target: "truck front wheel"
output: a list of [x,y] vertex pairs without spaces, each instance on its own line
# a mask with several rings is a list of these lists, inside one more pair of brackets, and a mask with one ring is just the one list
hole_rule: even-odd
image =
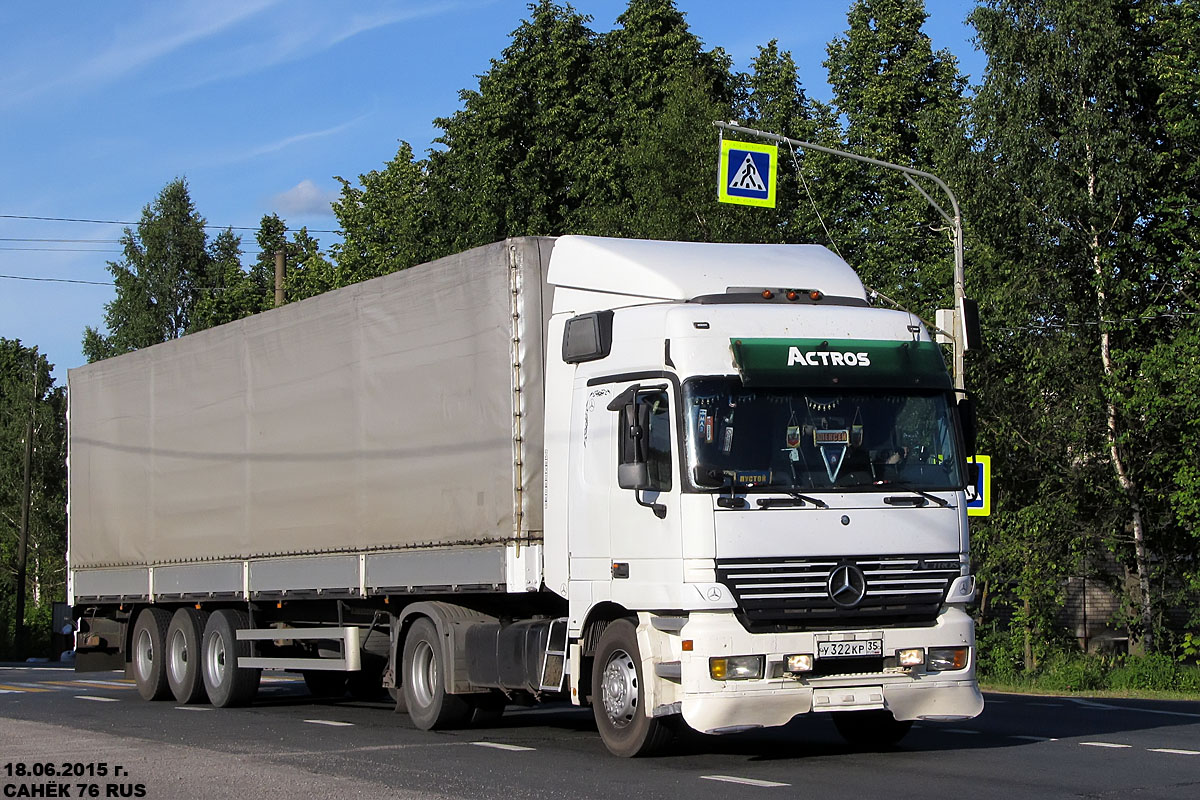
[[250,641],[237,641],[236,630],[250,627],[247,613],[233,609],[221,609],[211,614],[205,627],[201,648],[202,672],[205,688],[211,703],[218,708],[246,705],[252,701],[257,692],[261,676],[261,669],[238,668],[238,658],[253,655]]
[[444,729],[464,726],[470,718],[473,709],[464,697],[445,692],[446,665],[435,624],[427,618],[421,618],[412,625],[405,640],[403,652],[403,694],[408,713],[414,724],[422,730]]
[[651,717],[644,705],[644,683],[635,627],[630,620],[622,619],[610,623],[603,632],[598,643],[592,671],[592,706],[600,736],[608,750],[615,755],[623,757],[650,755],[670,742],[673,733],[662,720]]
[[171,694],[167,677],[165,640],[171,617],[169,612],[160,608],[149,607],[142,609],[137,618],[132,635],[132,667],[136,686],[141,697],[146,700],[161,700],[169,698]]

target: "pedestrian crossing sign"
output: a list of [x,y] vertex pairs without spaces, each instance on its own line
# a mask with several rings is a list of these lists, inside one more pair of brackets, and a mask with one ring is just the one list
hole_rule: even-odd
[[776,146],[734,141],[722,139],[718,181],[718,198],[720,202],[772,208],[776,207],[776,165],[778,150]]
[[974,480],[969,482],[966,487],[967,512],[969,516],[989,516],[991,512],[992,501],[991,484],[991,457],[987,455],[976,455],[969,459],[978,466],[972,471]]

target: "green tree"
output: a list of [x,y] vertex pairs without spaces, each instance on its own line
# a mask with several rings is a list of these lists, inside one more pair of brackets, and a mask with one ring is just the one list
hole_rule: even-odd
[[360,280],[388,273],[430,260],[436,254],[430,248],[425,179],[428,163],[415,160],[409,143],[402,142],[396,156],[386,164],[384,170],[374,170],[359,176],[360,189],[341,177],[336,177],[342,186],[341,197],[332,205],[345,239],[331,248],[331,254],[339,269]]
[[[50,365],[36,347],[26,347],[18,340],[0,339],[0,653],[23,658],[47,646],[49,630],[26,630],[22,641],[18,641],[17,609],[22,608],[25,625],[40,617],[53,602],[65,599],[65,390],[54,385]],[[29,460],[27,492],[25,463],[27,453]],[[26,533],[23,553],[21,546],[21,530]]]
[[[1149,651],[1157,648],[1167,566],[1195,563],[1195,536],[1179,536],[1180,517],[1172,518],[1158,499],[1175,494],[1174,507],[1183,511],[1196,492],[1185,469],[1175,490],[1155,475],[1156,454],[1179,444],[1163,436],[1195,437],[1191,391],[1196,381],[1185,359],[1195,340],[1195,271],[1180,268],[1195,261],[1195,235],[1187,207],[1195,208],[1195,188],[1178,169],[1196,154],[1186,117],[1195,118],[1194,96],[1179,105],[1194,74],[1194,46],[1185,46],[1188,3],[1123,0],[990,0],[971,17],[990,61],[973,103],[973,123],[979,143],[975,164],[980,190],[975,215],[989,317],[999,322],[990,357],[982,367],[993,422],[1008,426],[1010,462],[1030,479],[1019,491],[1023,502],[1045,504],[1053,497],[1079,515],[1080,550],[1101,541],[1136,580],[1131,627]],[[1147,402],[1145,380],[1175,371],[1179,376],[1162,403]],[[1163,91],[1172,73],[1176,92]],[[1032,416],[1011,410],[1032,405]]]
[[106,336],[90,326],[84,330],[83,351],[89,362],[128,352],[181,336],[188,331],[198,291],[209,271],[209,256],[204,228],[206,222],[195,210],[184,179],[176,179],[165,186],[154,202],[144,208],[136,233],[127,227],[122,238],[124,256],[120,262],[109,262],[108,267],[114,278],[116,297],[105,305],[105,323],[109,332]]
[[[593,32],[585,26],[589,20],[569,6],[543,0],[530,6],[530,16],[513,32],[511,43],[480,79],[478,90],[460,92],[464,107],[452,116],[434,121],[445,133],[436,141],[446,149],[431,152],[427,177],[428,213],[434,222],[427,230],[437,256],[516,235],[564,233],[573,209],[588,198],[575,179],[594,160],[579,150],[596,142],[588,131],[597,124],[597,106],[592,74]],[[399,186],[413,186],[421,180],[403,157],[397,165]]]
[[225,229],[214,239],[209,248],[208,273],[202,286],[196,286],[198,298],[190,322],[190,332],[201,330],[238,319],[261,310],[262,304],[261,290],[250,281],[241,264],[241,239],[230,229]]
[[[965,149],[963,78],[958,74],[956,58],[947,50],[935,51],[923,27],[927,17],[923,0],[857,0],[848,11],[848,32],[829,44],[826,64],[838,114],[846,120],[844,149],[938,174]],[[928,318],[933,309],[949,305],[953,259],[947,236],[931,236],[930,229],[946,231],[942,217],[897,173],[879,170],[843,160],[826,166],[825,184],[835,191],[831,227],[843,253],[867,283]]]
[[612,31],[598,38],[592,91],[601,99],[594,125],[590,129],[594,144],[588,150],[577,182],[587,201],[576,216],[576,231],[607,235],[687,239],[719,239],[720,218],[729,212],[716,206],[711,164],[716,142],[711,121],[730,116],[738,88],[728,56],[719,49],[705,50],[672,0],[631,0]]

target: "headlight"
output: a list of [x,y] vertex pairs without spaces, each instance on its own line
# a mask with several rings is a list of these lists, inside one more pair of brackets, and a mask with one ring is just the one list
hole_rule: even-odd
[[749,680],[762,678],[764,667],[764,656],[733,656],[731,657],[714,657],[709,659],[711,677],[715,680]]
[[897,651],[897,662],[899,666],[906,667],[920,666],[925,660],[925,654],[923,648],[912,648]]
[[811,672],[813,669],[813,654],[794,654],[785,656],[785,672],[790,673],[800,673]]
[[969,647],[955,647],[953,648],[930,648],[928,652],[927,669],[933,671],[947,671],[964,669],[968,664]]

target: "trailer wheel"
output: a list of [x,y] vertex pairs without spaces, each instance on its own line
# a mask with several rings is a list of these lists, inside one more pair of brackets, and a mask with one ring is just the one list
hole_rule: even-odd
[[876,749],[889,747],[898,743],[908,732],[912,726],[912,721],[897,721],[891,712],[884,710],[871,710],[869,711],[851,711],[835,712],[831,715],[838,731],[845,741],[853,747],[864,749]]
[[201,671],[201,639],[209,614],[193,608],[184,607],[177,610],[171,619],[166,636],[166,667],[167,681],[171,692],[180,704],[202,703],[207,697]]
[[608,750],[615,755],[625,757],[649,755],[659,750],[671,741],[674,732],[661,720],[651,717],[644,706],[643,677],[635,626],[627,618],[611,622],[604,630],[598,643],[592,671],[592,706],[600,736]]
[[418,728],[428,730],[461,727],[470,719],[472,708],[463,696],[446,693],[444,678],[446,667],[436,627],[429,618],[421,618],[412,625],[405,640],[403,655],[403,691],[405,703],[411,719]]
[[218,708],[247,705],[257,693],[262,669],[240,668],[236,665],[238,658],[252,656],[252,647],[250,641],[237,641],[236,630],[250,627],[247,613],[234,609],[222,609],[211,614],[204,629],[201,652],[203,681],[211,703]]
[[137,617],[132,636],[132,663],[135,682],[140,696],[146,700],[163,700],[171,696],[167,677],[165,640],[171,617],[169,612],[161,608],[149,607],[143,609]]

